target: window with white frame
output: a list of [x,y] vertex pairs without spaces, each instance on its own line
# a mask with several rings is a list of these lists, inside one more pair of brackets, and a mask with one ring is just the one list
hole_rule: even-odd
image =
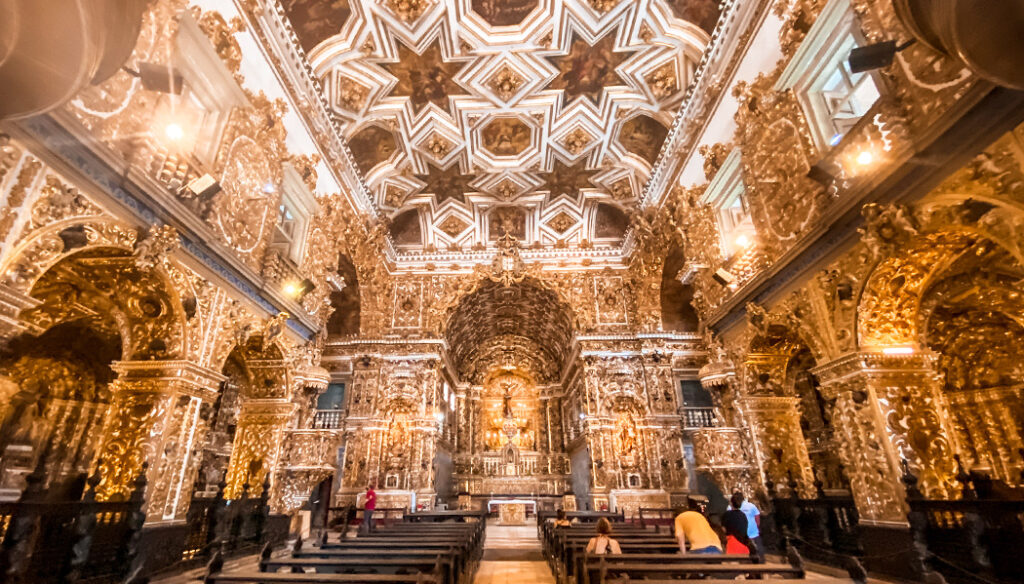
[[248,106],[248,99],[231,72],[220,58],[211,42],[190,12],[185,11],[180,14],[171,63],[184,79],[184,90],[181,96],[168,96],[177,101],[176,107],[189,114],[190,151],[204,164],[213,165],[221,136],[233,108]]
[[872,72],[852,73],[848,61],[852,49],[865,45],[849,0],[831,0],[819,16],[782,74],[776,86],[780,90],[793,89],[805,110],[816,144],[821,151],[825,151],[839,143],[846,134],[870,109],[881,96],[880,85]]
[[297,170],[291,164],[285,164],[281,189],[281,197],[278,208],[278,214],[271,246],[279,252],[281,256],[290,259],[296,264],[300,264],[305,251],[305,245],[310,219],[316,212],[316,200],[305,184]]
[[713,179],[706,189],[701,201],[711,206],[716,212],[720,237],[720,246],[724,257],[729,258],[754,243],[756,234],[747,203],[745,187],[742,178],[740,151],[736,149],[727,156]]

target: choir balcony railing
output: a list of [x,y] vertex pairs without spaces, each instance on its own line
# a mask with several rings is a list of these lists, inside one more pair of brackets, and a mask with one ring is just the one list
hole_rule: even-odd
[[333,410],[317,410],[314,415],[312,429],[327,430],[341,429],[343,422],[345,411],[338,409]]
[[717,427],[718,417],[714,407],[682,407],[683,427],[687,429]]

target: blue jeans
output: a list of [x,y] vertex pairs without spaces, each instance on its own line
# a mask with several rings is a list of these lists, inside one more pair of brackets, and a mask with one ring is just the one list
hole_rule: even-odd
[[721,554],[722,550],[714,546],[703,547],[705,548],[695,549],[691,549],[688,553],[699,554]]

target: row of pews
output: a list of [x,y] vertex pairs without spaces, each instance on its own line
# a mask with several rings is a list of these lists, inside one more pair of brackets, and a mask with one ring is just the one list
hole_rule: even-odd
[[701,579],[705,582],[726,582],[742,576],[747,579],[805,579],[804,563],[793,547],[786,563],[757,563],[757,558],[747,555],[714,555],[680,554],[677,541],[671,532],[658,532],[652,527],[634,523],[616,522],[612,536],[620,545],[623,554],[594,555],[585,553],[587,543],[595,534],[594,524],[577,516],[578,523],[565,527],[555,527],[552,522],[546,521],[539,526],[545,558],[561,584],[617,584],[641,579],[645,584],[674,583],[681,579]]
[[345,529],[324,532],[320,540],[311,546],[298,539],[288,554],[276,557],[267,545],[260,555],[258,571],[223,572],[223,561],[218,557],[211,559],[203,584],[285,584],[329,583],[366,584],[387,582],[417,584],[471,584],[482,557],[486,523],[483,514],[448,512],[443,523],[436,517],[424,518],[411,513],[403,522],[381,527],[370,533],[350,537]]

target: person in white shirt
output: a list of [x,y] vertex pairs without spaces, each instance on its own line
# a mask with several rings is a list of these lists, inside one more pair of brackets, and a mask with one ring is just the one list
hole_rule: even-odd
[[733,495],[743,501],[739,509],[746,515],[748,522],[747,534],[749,538],[755,545],[757,554],[762,563],[765,559],[765,553],[760,531],[760,512],[756,505],[745,499],[743,493],[736,491]]

